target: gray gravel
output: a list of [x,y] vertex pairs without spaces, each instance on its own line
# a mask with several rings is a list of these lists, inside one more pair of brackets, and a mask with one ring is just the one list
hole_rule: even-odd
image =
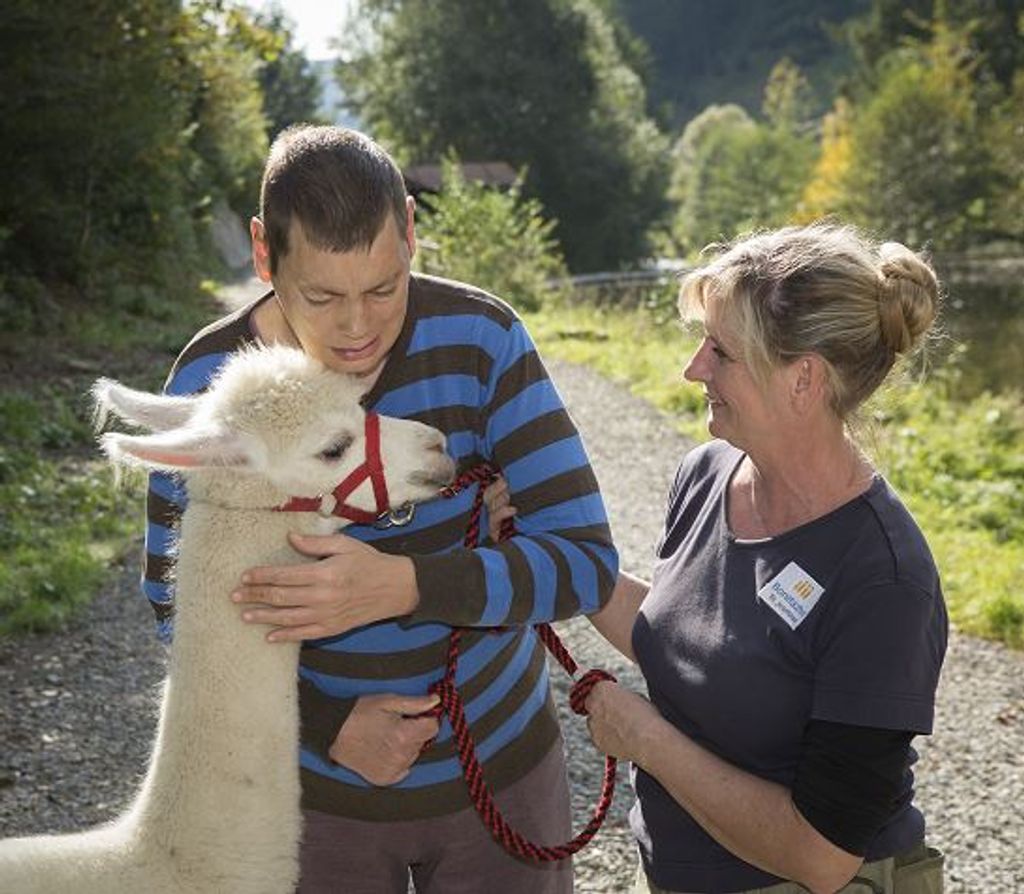
[[[111,818],[131,796],[142,773],[155,724],[157,691],[163,672],[163,648],[153,639],[150,609],[137,594],[135,561],[128,561],[112,583],[67,632],[0,643],[0,835],[78,829]],[[930,824],[930,838],[948,854],[948,893],[1020,894],[1024,887],[1024,683],[1024,656],[991,643],[954,634],[940,689],[936,736],[919,742],[918,794]],[[551,371],[586,439],[606,497],[624,568],[646,577],[661,522],[667,488],[676,465],[688,445],[661,415],[620,387],[583,368],[553,362]],[[577,889],[582,894],[611,894],[628,890],[637,860],[625,816],[632,798],[621,767],[615,801],[607,825],[576,861]],[[581,719],[564,717],[577,829],[586,821],[597,793],[603,760],[589,745]],[[560,625],[560,631],[582,665],[602,666],[642,692],[640,676],[595,634],[584,619]],[[566,702],[566,677],[557,667],[552,673],[560,703]]]

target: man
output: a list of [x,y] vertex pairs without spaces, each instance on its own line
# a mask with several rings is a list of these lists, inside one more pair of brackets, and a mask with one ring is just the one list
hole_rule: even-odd
[[[271,625],[268,640],[305,640],[300,661],[301,756],[305,825],[300,892],[406,893],[410,871],[419,892],[568,892],[572,886],[570,861],[537,866],[511,857],[496,844],[470,804],[448,724],[422,714],[438,702],[427,688],[442,677],[451,627],[465,627],[457,680],[484,772],[507,819],[538,844],[557,844],[571,837],[564,758],[548,685],[544,651],[531,625],[599,609],[609,596],[618,566],[601,497],[580,440],[521,322],[504,303],[470,286],[410,273],[415,247],[414,204],[392,159],[362,134],[338,128],[301,126],[282,133],[271,149],[263,179],[260,216],[250,222],[255,269],[274,289],[258,301],[200,332],[178,358],[168,382],[171,394],[201,390],[229,353],[246,344],[279,342],[299,347],[332,369],[360,377],[367,387],[363,405],[385,415],[419,419],[446,432],[447,449],[461,471],[488,459],[502,468],[518,508],[516,538],[475,549],[462,548],[472,493],[420,505],[410,525],[383,531],[357,524],[334,536],[292,538],[296,550],[321,560],[304,566],[251,569],[233,595],[246,622]],[[169,530],[187,497],[171,478],[152,476],[145,587],[167,634],[171,607]]]

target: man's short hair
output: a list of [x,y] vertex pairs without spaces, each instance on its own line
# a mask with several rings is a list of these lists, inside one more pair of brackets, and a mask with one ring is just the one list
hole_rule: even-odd
[[309,243],[317,249],[344,253],[358,247],[369,248],[381,230],[390,211],[403,234],[406,226],[406,191],[402,174],[392,158],[370,138],[356,131],[336,126],[318,126],[301,124],[286,128],[274,141],[270,149],[261,184],[260,211],[268,244],[271,273],[276,272],[278,260],[289,251],[288,237],[292,221],[298,220]]

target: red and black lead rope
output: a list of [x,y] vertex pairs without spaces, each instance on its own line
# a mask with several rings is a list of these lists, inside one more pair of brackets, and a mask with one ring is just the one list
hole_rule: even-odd
[[[430,713],[434,716],[446,715],[450,721],[458,754],[471,799],[477,811],[495,839],[511,854],[536,862],[549,862],[562,860],[582,849],[594,836],[604,821],[611,804],[614,791],[617,760],[607,755],[601,791],[590,820],[580,833],[568,842],[551,846],[537,845],[511,826],[502,815],[485,780],[465,714],[463,702],[455,684],[461,630],[455,627],[450,635],[445,676],[429,688],[440,696],[440,704]],[[473,484],[478,484],[463,545],[471,549],[478,545],[484,489],[497,478],[497,473],[491,466],[483,464],[465,472],[441,492],[444,497],[452,497]],[[570,695],[570,706],[575,713],[586,716],[586,700],[594,686],[602,680],[615,681],[615,677],[602,669],[588,670],[573,686]],[[540,639],[571,677],[575,677],[578,666],[550,625],[543,623],[535,627]],[[502,525],[499,541],[514,535],[513,519],[506,519]]]

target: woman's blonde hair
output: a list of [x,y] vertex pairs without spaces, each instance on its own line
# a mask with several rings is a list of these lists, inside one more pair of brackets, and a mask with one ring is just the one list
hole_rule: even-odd
[[682,283],[678,307],[685,320],[703,319],[710,303],[736,335],[743,358],[757,380],[765,383],[774,367],[802,355],[815,354],[825,360],[831,391],[831,407],[841,419],[845,419],[882,384],[899,355],[911,355],[920,345],[937,316],[940,294],[938,279],[929,263],[900,243],[889,242],[878,245],[851,226],[817,224],[757,234],[717,248],[720,253],[709,264],[688,274]]

